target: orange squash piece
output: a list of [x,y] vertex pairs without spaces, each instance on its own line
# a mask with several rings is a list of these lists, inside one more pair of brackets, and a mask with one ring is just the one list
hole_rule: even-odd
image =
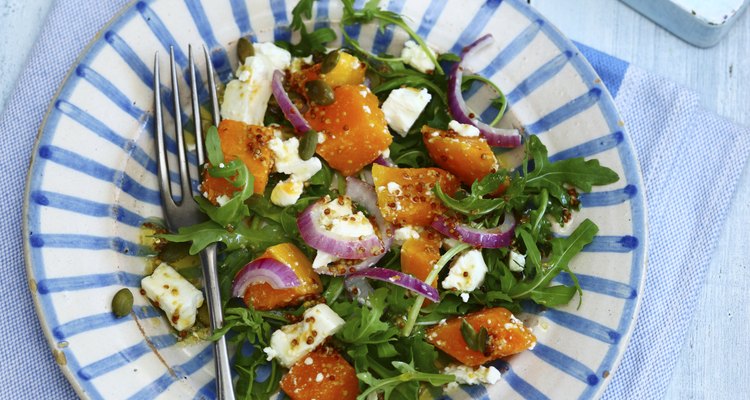
[[464,137],[451,130],[444,131],[424,126],[422,130],[423,140],[430,156],[437,165],[457,176],[465,185],[470,185],[477,180],[481,180],[485,175],[498,171],[498,163],[494,154],[484,138],[478,137]]
[[332,104],[325,106],[312,106],[305,116],[312,128],[324,134],[324,142],[317,145],[317,153],[328,162],[330,166],[346,176],[351,176],[373,161],[390,145],[392,141],[383,112],[379,109],[378,98],[362,85],[343,85],[334,89],[335,100]]
[[[534,346],[536,339],[529,328],[525,327],[521,321],[515,318],[509,310],[501,307],[486,309],[461,317],[455,318],[444,324],[440,324],[428,330],[426,336],[427,341],[465,365],[470,366],[478,366],[493,360],[521,352]],[[469,348],[461,332],[461,326],[462,320],[466,320],[477,333],[483,326],[488,332],[488,340],[486,351],[482,353]]]
[[320,78],[329,85],[334,88],[344,85],[358,85],[363,83],[364,81],[366,69],[366,64],[360,61],[357,57],[343,51],[339,51],[339,60],[335,67],[330,71],[324,74],[320,74]]
[[321,347],[312,352],[293,365],[289,371],[282,379],[280,383],[281,389],[293,400],[355,400],[359,392],[359,382],[354,368],[335,350],[329,347]]
[[[270,127],[248,125],[238,121],[228,120],[222,120],[218,128],[218,132],[224,157],[226,161],[238,158],[243,161],[254,178],[254,193],[263,193],[273,164],[273,154],[266,144],[274,137],[274,129]],[[202,190],[206,193],[209,200],[216,204],[216,198],[222,195],[231,197],[234,192],[241,189],[234,186],[224,178],[216,178],[204,173],[203,175]]]
[[[401,271],[410,274],[423,281],[427,278],[440,257],[441,235],[432,229],[428,229],[421,233],[419,238],[406,240],[401,248],[400,257]],[[430,283],[433,287],[437,288],[437,280]]]
[[459,187],[460,183],[454,175],[440,168],[393,168],[374,164],[372,168],[372,173],[378,200],[378,207],[386,220],[397,225],[429,226],[436,215],[446,212],[446,208],[432,191],[436,182],[440,182],[441,189],[449,195],[453,195]]
[[244,296],[245,303],[259,310],[271,310],[300,304],[305,301],[317,297],[322,291],[322,284],[318,275],[314,271],[310,262],[300,249],[290,243],[283,243],[268,248],[259,258],[272,258],[291,267],[301,282],[299,286],[286,289],[276,289],[266,282],[253,284],[247,287]]

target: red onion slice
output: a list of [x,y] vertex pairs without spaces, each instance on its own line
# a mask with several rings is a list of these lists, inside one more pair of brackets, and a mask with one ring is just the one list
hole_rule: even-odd
[[377,255],[365,259],[361,262],[351,266],[349,266],[349,270],[354,269],[355,271],[375,265],[389,251],[392,244],[393,229],[391,224],[385,221],[377,204],[377,197],[373,186],[351,176],[346,178],[347,187],[346,188],[346,195],[366,209],[370,215],[374,217],[378,226],[380,237],[383,243],[384,251]]
[[361,270],[350,274],[347,279],[355,279],[359,277],[364,277],[394,284],[400,286],[425,297],[434,302],[439,302],[440,298],[437,289],[411,275],[385,268],[374,267]]
[[342,237],[327,230],[321,225],[320,220],[325,208],[326,199],[321,199],[311,205],[300,214],[297,219],[297,224],[302,238],[309,246],[341,258],[352,260],[368,258],[385,252],[384,247],[377,235],[373,234],[363,237],[355,239]]
[[394,167],[398,166],[388,157],[385,157],[381,154],[372,162],[387,167]]
[[493,229],[485,230],[473,228],[459,223],[455,220],[447,218],[441,215],[437,216],[431,225],[435,229],[445,235],[476,247],[485,248],[499,248],[506,247],[510,245],[514,237],[515,219],[512,214],[506,212],[503,224]]
[[491,126],[475,118],[473,114],[469,112],[461,90],[461,85],[463,73],[463,63],[477,51],[494,41],[491,34],[486,34],[464,48],[461,54],[461,61],[455,64],[450,71],[448,86],[448,105],[453,118],[460,123],[472,125],[479,129],[481,134],[487,141],[489,145],[509,148],[518,147],[521,143],[521,137],[518,129],[504,129]]
[[299,286],[301,281],[291,267],[279,261],[272,258],[261,258],[250,262],[241,269],[236,276],[232,284],[232,295],[235,297],[243,297],[247,287],[253,284],[263,282],[267,283],[276,289],[285,289]]
[[273,74],[272,83],[272,93],[287,120],[294,126],[298,133],[305,133],[313,129],[307,122],[284,90],[282,81],[285,75],[279,70],[275,70]]

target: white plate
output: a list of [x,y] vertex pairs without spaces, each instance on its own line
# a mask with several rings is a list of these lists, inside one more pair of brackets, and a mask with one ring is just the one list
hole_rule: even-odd
[[[169,45],[176,45],[177,60],[185,72],[187,44],[206,44],[212,51],[214,65],[224,78],[235,63],[233,43],[241,36],[252,35],[259,40],[287,39],[291,5],[280,1],[205,0],[155,1],[136,2],[114,19],[90,45],[64,83],[46,119],[36,147],[28,187],[25,227],[28,273],[42,325],[67,377],[83,398],[196,398],[213,396],[212,354],[207,344],[177,344],[166,323],[137,291],[147,263],[139,254],[139,226],[143,219],[160,216],[151,129],[152,119],[151,66],[155,50],[167,54]],[[512,103],[505,123],[520,124],[547,143],[553,158],[577,156],[596,157],[620,174],[621,180],[582,197],[584,208],[577,219],[590,218],[600,226],[599,236],[572,264],[586,293],[580,309],[575,303],[557,310],[529,310],[539,342],[535,349],[500,363],[505,378],[494,387],[470,386],[450,395],[455,398],[595,398],[601,394],[624,349],[634,324],[645,270],[645,207],[641,179],[631,145],[606,88],[576,48],[542,17],[520,0],[466,2],[393,0],[382,5],[407,16],[416,31],[440,50],[456,52],[483,33],[494,33],[495,43],[476,57],[472,67],[496,81]],[[367,48],[398,50],[406,37],[400,32],[378,32],[373,25],[350,31]],[[112,295],[124,285],[135,289],[138,323],[132,318],[115,319],[109,310]],[[317,2],[314,17],[322,26],[341,17],[338,2]],[[481,90],[472,99],[472,105],[482,104]]]

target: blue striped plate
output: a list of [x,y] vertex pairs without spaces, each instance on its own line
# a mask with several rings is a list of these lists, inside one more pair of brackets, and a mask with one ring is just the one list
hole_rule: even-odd
[[[185,74],[187,44],[205,44],[212,50],[212,61],[223,80],[236,62],[233,45],[243,35],[263,41],[291,39],[287,26],[292,5],[280,0],[154,0],[133,2],[95,38],[70,73],[49,111],[34,151],[28,186],[25,227],[29,279],[44,330],[65,374],[82,397],[96,399],[213,398],[212,349],[202,342],[178,343],[158,313],[136,290],[147,267],[139,241],[139,225],[148,218],[161,216],[152,139],[152,61],[155,50],[164,53],[174,44],[177,62]],[[596,157],[619,173],[622,180],[581,197],[584,206],[577,219],[590,218],[600,226],[599,237],[572,263],[586,294],[580,309],[576,302],[557,310],[528,309],[524,319],[533,326],[540,343],[533,350],[499,363],[505,379],[492,387],[468,386],[449,394],[454,399],[521,398],[596,398],[601,394],[626,346],[637,312],[645,269],[645,208],[640,175],[631,144],[605,87],[578,50],[539,14],[520,0],[495,0],[458,2],[389,0],[381,5],[405,15],[418,33],[442,51],[457,51],[484,33],[493,32],[496,42],[474,59],[470,68],[495,80],[512,104],[503,124],[521,125],[547,143],[553,158]],[[398,51],[405,39],[403,32],[366,26],[349,30],[367,49]],[[109,309],[112,295],[123,286],[135,289],[137,318],[114,319]],[[319,1],[315,7],[315,27],[340,19],[341,8],[337,1]],[[488,95],[483,89],[471,92],[470,105],[476,110],[486,107]]]

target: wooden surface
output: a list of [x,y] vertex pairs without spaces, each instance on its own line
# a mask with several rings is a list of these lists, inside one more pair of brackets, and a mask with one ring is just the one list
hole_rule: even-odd
[[[681,41],[616,0],[528,0],[571,38],[616,56],[673,80],[697,92],[705,107],[742,124],[750,125],[750,58],[747,51],[750,40],[750,14],[743,15],[729,34],[713,49],[698,49]],[[750,170],[746,168],[734,199],[730,213],[714,255],[703,292],[698,294],[699,303],[671,381],[663,383],[669,386],[667,399],[750,399],[750,379],[745,375],[750,369],[750,307],[745,303],[750,285]],[[53,0],[0,0],[0,110],[13,87],[36,37],[44,16]]]

